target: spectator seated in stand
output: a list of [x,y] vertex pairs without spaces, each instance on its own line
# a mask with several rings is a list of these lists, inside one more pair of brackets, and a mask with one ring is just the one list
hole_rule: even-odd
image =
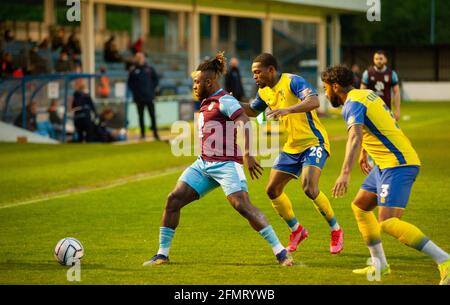
[[15,70],[11,53],[6,52],[3,55],[0,62],[0,78],[5,78],[13,76],[14,70]]
[[67,54],[74,55],[72,54],[80,55],[81,53],[81,44],[75,33],[73,31],[69,37],[67,42],[64,48],[69,53]]
[[33,47],[30,51],[29,55],[30,57],[30,65],[29,69],[32,75],[45,74],[50,73],[50,63],[38,53],[38,49],[37,47]]
[[139,52],[143,52],[143,47],[144,41],[142,37],[139,37],[134,43],[132,46],[131,51],[132,49],[133,54],[135,54]]
[[[36,102],[31,102],[26,106],[25,129],[35,133],[43,136],[55,138],[55,131],[53,127],[49,121],[45,120],[38,122],[37,118],[38,108]],[[23,128],[23,121],[22,110],[14,121],[14,125],[18,127]]]
[[55,51],[59,51],[63,49],[64,45],[64,38],[65,34],[63,29],[61,29],[57,31],[56,35],[52,37],[51,44],[52,50]]
[[74,69],[74,65],[72,61],[70,60],[68,55],[66,51],[61,51],[60,55],[55,65],[55,68],[56,72],[69,73],[73,71]]
[[104,58],[105,62],[112,62],[110,63],[117,62],[122,62],[123,60],[120,54],[119,53],[117,46],[115,42],[115,37],[116,36],[112,35],[105,44],[104,47]]

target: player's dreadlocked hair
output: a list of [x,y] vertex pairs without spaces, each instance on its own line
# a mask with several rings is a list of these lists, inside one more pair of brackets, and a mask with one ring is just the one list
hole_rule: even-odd
[[330,84],[336,83],[345,88],[352,85],[354,81],[353,76],[353,72],[345,66],[343,65],[340,65],[336,66],[327,68],[324,72],[321,73],[321,78],[323,82]]
[[206,60],[197,67],[197,71],[206,72],[206,71],[214,73],[217,77],[223,75],[226,71],[226,59],[223,51],[216,54],[215,58],[208,60]]

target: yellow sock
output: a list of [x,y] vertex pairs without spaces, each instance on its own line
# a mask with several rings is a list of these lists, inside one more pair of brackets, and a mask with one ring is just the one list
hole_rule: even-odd
[[277,198],[272,200],[272,205],[277,212],[288,224],[290,226],[294,219],[296,223],[295,215],[292,208],[292,204],[288,196],[284,193],[283,193]]
[[326,195],[322,192],[320,192],[316,199],[312,200],[313,203],[318,212],[324,217],[330,226],[331,227],[335,226],[337,223],[335,215],[330,203],[330,202]]
[[352,209],[358,225],[359,230],[361,233],[364,240],[368,246],[372,246],[381,242],[380,226],[373,212],[374,211],[365,211],[361,209],[352,202]]
[[394,237],[401,242],[408,246],[416,249],[420,251],[429,240],[417,227],[409,223],[394,217],[381,222],[381,229],[388,234]]

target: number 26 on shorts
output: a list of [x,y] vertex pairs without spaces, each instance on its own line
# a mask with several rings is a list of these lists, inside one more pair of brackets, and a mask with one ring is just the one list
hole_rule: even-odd
[[322,156],[323,148],[319,146],[317,147],[311,147],[310,149],[311,153],[308,155],[313,157],[316,156],[318,157],[316,158],[321,158]]

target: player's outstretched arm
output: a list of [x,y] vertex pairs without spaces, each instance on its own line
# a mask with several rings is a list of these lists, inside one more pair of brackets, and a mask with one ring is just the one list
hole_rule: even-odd
[[245,112],[246,113],[248,117],[256,117],[262,112],[254,109],[253,109],[249,103],[240,103],[240,105],[244,108]]
[[251,126],[250,121],[248,117],[245,113],[241,113],[239,116],[234,119],[234,123],[241,124],[244,129],[244,138],[245,144],[244,157],[244,161],[249,170],[252,180],[256,178],[257,180],[262,174],[263,168],[256,160],[255,156],[252,154],[251,145]]
[[348,137],[345,156],[340,175],[337,179],[335,184],[332,190],[332,194],[334,198],[341,197],[346,194],[350,178],[351,171],[354,163],[357,157],[360,153],[361,149],[363,134],[363,126],[358,124],[350,127]]
[[309,112],[320,107],[320,103],[319,99],[317,95],[311,95],[313,96],[309,96],[302,101],[294,105],[287,108],[278,109],[276,110],[268,111],[268,118],[276,118],[293,113],[302,113]]

